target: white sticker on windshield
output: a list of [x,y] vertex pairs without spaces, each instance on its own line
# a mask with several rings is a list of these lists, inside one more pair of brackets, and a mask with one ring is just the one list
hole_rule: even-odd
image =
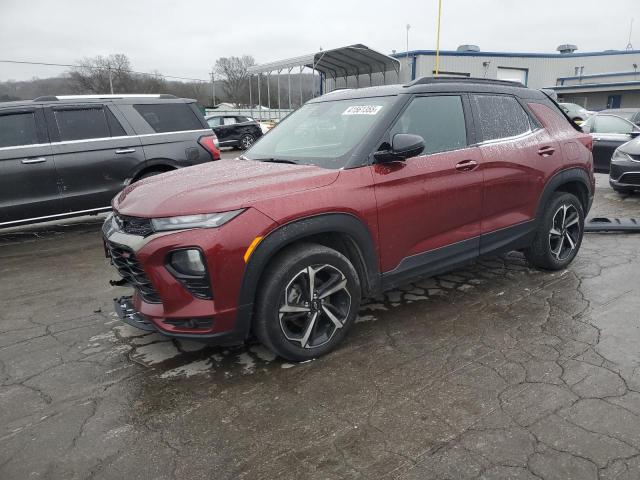
[[364,105],[362,106],[351,106],[346,109],[341,115],[376,115],[382,108],[382,106],[370,105]]

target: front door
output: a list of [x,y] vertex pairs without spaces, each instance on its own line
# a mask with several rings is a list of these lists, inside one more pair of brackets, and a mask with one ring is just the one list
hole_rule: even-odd
[[0,113],[0,226],[21,220],[45,217],[61,213],[61,197],[58,187],[58,179],[50,144],[47,135],[42,109],[34,107],[3,109]]
[[406,160],[372,166],[378,210],[381,266],[385,287],[400,283],[418,275],[444,270],[454,264],[474,257],[478,254],[483,182],[483,173],[479,148],[471,147],[467,132],[470,116],[467,97],[459,95],[432,95],[413,98],[390,130],[386,143],[390,143],[395,134],[408,133],[423,136],[426,146],[422,155]]
[[638,129],[635,125],[623,118],[613,115],[602,114],[593,116],[587,123],[589,131],[593,138],[593,148],[594,170],[600,173],[609,173],[611,158],[615,150],[621,145],[632,139],[631,132]]

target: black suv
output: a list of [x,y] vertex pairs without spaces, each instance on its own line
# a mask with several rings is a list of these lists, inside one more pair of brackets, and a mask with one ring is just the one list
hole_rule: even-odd
[[249,117],[236,115],[217,115],[206,116],[206,121],[216,134],[218,138],[221,147],[235,147],[243,150],[247,149],[258,139],[264,134],[258,122]]
[[193,100],[178,98],[172,95],[105,95],[101,96],[49,96],[26,101],[0,103],[0,228],[25,223],[99,212],[109,210],[111,199],[130,183],[163,172],[219,159],[217,139]]

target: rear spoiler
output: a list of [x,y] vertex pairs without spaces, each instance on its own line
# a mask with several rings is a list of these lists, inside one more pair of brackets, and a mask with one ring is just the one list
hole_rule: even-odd
[[545,95],[549,100],[566,119],[571,125],[574,129],[582,133],[584,133],[580,126],[577,125],[566,113],[560,106],[556,100],[548,93],[550,89],[540,89],[539,91]]

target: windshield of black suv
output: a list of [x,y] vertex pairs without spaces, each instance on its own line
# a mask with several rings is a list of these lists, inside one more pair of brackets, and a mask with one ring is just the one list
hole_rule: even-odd
[[335,169],[344,167],[349,159],[350,155],[365,137],[372,127],[390,106],[394,97],[374,97],[372,98],[348,99],[306,104],[291,114],[250,149],[244,156],[249,159],[256,160],[312,165]]

